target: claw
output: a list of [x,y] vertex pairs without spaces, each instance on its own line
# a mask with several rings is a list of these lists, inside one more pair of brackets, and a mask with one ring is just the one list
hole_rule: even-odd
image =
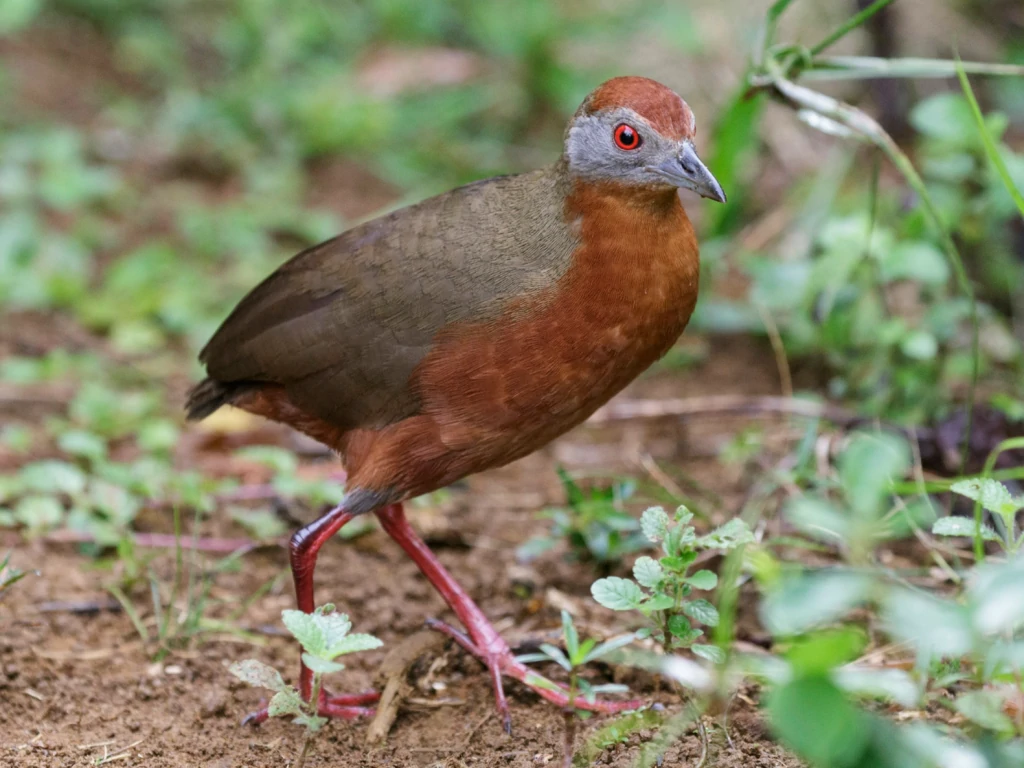
[[[489,671],[503,728],[507,735],[511,735],[511,716],[503,688],[503,677],[509,677],[519,681],[543,698],[563,708],[569,705],[568,689],[564,685],[551,681],[530,669],[517,660],[504,641],[491,642],[492,650],[484,650],[465,633],[440,620],[430,618],[426,623],[429,628],[439,631],[453,639],[457,644],[484,664]],[[607,714],[642,708],[645,704],[640,700],[622,701],[597,701],[589,702],[583,699],[575,699],[574,708]]]

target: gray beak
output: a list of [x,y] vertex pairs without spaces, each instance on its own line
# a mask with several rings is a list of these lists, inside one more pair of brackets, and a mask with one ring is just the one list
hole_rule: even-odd
[[700,159],[695,150],[692,142],[686,141],[677,157],[658,166],[649,169],[676,187],[693,191],[701,196],[724,204],[727,198],[719,183]]

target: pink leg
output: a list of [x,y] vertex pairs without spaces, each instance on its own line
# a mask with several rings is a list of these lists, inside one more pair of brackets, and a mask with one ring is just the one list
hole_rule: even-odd
[[[442,596],[468,631],[468,635],[441,622],[429,621],[430,625],[453,638],[458,644],[485,664],[491,675],[498,708],[506,732],[511,732],[511,718],[502,683],[502,676],[510,677],[524,683],[543,698],[561,707],[568,706],[568,697],[563,687],[544,678],[516,660],[509,647],[471,598],[446,570],[408,523],[401,504],[395,504],[379,509],[376,513],[385,531],[404,549]],[[592,704],[580,700],[575,703],[578,708],[607,713],[639,708],[643,703],[635,701],[615,702],[598,701]]]
[[[297,609],[311,614],[315,608],[313,576],[318,553],[323,544],[355,516],[345,510],[343,506],[338,506],[295,533],[290,540],[290,559],[297,600]],[[350,719],[373,714],[374,710],[363,705],[375,703],[379,698],[379,693],[372,691],[351,695],[331,696],[321,690],[318,709],[319,714],[326,717]],[[300,693],[307,702],[312,694],[312,672],[300,660]],[[264,707],[247,715],[242,724],[258,725],[268,718],[268,710]]]

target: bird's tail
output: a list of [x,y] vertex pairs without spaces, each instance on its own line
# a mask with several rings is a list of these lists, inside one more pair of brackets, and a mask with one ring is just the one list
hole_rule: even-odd
[[187,420],[201,420],[212,414],[222,406],[230,404],[242,393],[252,387],[250,383],[226,383],[207,378],[191,389],[188,395],[185,406]]

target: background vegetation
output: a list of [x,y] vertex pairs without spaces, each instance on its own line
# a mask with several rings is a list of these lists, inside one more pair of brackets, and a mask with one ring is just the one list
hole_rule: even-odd
[[[627,663],[669,678],[669,715],[636,719],[609,738],[607,727],[580,736],[579,765],[644,729],[638,760],[648,765],[676,739],[698,734],[705,761],[730,731],[719,716],[750,682],[775,738],[813,766],[1024,765],[1019,530],[1024,448],[1024,76],[971,63],[1024,64],[1024,16],[1014,2],[741,3],[382,0],[306,4],[272,0],[4,0],[0,22],[0,542],[0,606],[45,564],[47,548],[76,545],[82,570],[97,566],[153,660],[193,650],[216,634],[252,637],[242,621],[248,604],[285,583],[281,574],[227,609],[212,597],[217,574],[248,568],[243,553],[341,496],[335,466],[311,446],[238,414],[222,414],[201,428],[184,427],[180,406],[186,386],[200,375],[195,354],[237,299],[284,258],[368,216],[481,177],[533,168],[557,156],[566,119],[596,82],[620,73],[650,74],[682,92],[699,116],[701,152],[730,195],[728,207],[685,201],[702,233],[702,297],[688,336],[630,401],[600,417],[614,430],[641,420],[746,413],[716,445],[713,473],[742,477],[740,493],[725,493],[680,456],[664,461],[563,470],[564,496],[506,556],[524,563],[570,561],[607,611],[597,629],[642,629]],[[682,511],[653,536],[638,513],[654,501]],[[722,359],[737,343],[753,345],[758,367]],[[694,382],[714,374],[717,397],[690,398]],[[565,659],[575,685],[586,651]],[[746,524],[717,537],[713,529],[736,516]],[[170,568],[151,557],[167,546]]]

